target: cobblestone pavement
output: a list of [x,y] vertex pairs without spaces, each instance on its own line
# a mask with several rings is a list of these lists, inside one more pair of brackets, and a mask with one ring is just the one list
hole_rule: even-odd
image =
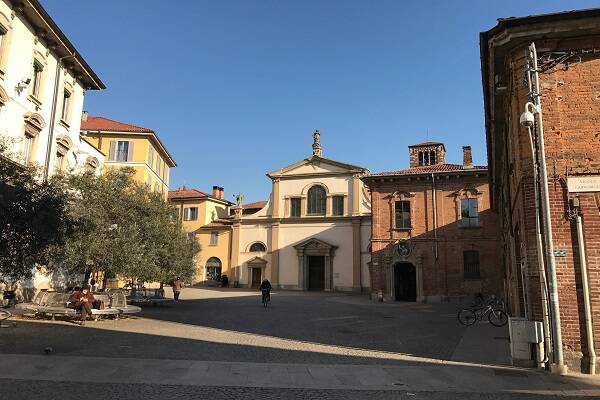
[[449,400],[453,399],[468,400],[510,400],[514,399],[525,400],[564,400],[568,399],[591,400],[598,397],[568,397],[548,395],[544,396],[524,393],[506,393],[496,394],[433,392],[422,392],[371,390],[326,390],[304,389],[206,386],[202,387],[173,385],[107,384],[86,384],[66,382],[56,382],[25,380],[12,380],[0,379],[0,393],[3,400],[50,400],[59,399],[66,400],[79,398],[89,400],[104,400],[108,399],[133,400],[194,399],[228,400],[241,399],[249,400],[254,399],[268,400],[272,399],[333,400],[357,400],[361,399],[378,400],[409,400]]
[[[91,399],[156,399],[160,398],[263,399],[509,399],[552,399],[555,394],[583,396],[600,393],[600,382],[589,383],[587,378],[574,377],[561,381],[539,373],[500,367],[507,364],[508,337],[505,328],[497,329],[488,324],[479,324],[467,329],[456,322],[457,304],[371,303],[365,297],[326,293],[275,292],[269,308],[262,307],[258,293],[241,290],[187,289],[183,291],[182,301],[169,307],[147,307],[137,318],[93,322],[81,327],[66,321],[45,321],[17,319],[17,328],[0,329],[0,399],[69,399],[81,396]],[[52,357],[42,355],[45,347],[52,347]],[[92,376],[80,375],[88,371]]]
[[[337,363],[396,363],[386,357],[370,357],[373,351],[405,354],[440,360],[450,360],[466,329],[455,321],[457,305],[385,304],[379,305],[370,303],[362,297],[314,293],[298,293],[290,292],[274,293],[269,308],[265,310],[260,303],[260,297],[252,292],[185,289],[182,295],[183,301],[171,307],[147,307],[136,319],[90,323],[83,329],[69,322],[44,323],[21,321],[17,329],[3,331],[0,352],[37,354],[46,346],[52,346],[57,353],[82,356],[127,357],[208,360],[242,362]],[[363,352],[317,352],[311,344],[359,349]],[[498,329],[497,335],[491,342],[507,345],[506,329]]]

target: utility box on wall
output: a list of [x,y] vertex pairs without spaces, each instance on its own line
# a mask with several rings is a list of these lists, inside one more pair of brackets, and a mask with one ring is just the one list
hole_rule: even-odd
[[[539,344],[544,342],[543,326],[541,322],[528,320],[524,318],[515,318],[511,317],[509,321],[510,347],[512,364],[516,366],[534,367],[536,363],[535,352],[531,344]],[[543,357],[543,355],[538,355],[538,357]],[[544,346],[536,346],[542,348]]]

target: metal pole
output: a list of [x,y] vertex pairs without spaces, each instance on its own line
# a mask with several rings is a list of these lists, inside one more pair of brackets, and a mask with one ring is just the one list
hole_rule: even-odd
[[537,169],[537,159],[532,132],[529,126],[528,131],[530,141],[533,165],[534,192],[535,206],[537,254],[538,258],[538,268],[540,279],[540,284],[542,308],[543,325],[544,333],[544,358],[540,357],[540,369],[547,362],[551,352],[552,344],[550,329],[550,319],[548,305],[548,294],[546,274],[544,265],[543,242],[540,223],[540,208],[538,183],[539,175]]
[[584,306],[586,329],[587,343],[589,359],[589,373],[595,376],[596,362],[596,357],[594,345],[593,323],[592,319],[591,310],[587,269],[586,255],[582,224],[581,210],[578,206],[576,209],[576,223],[579,255],[582,281],[582,286],[584,302]]
[[541,96],[535,43],[532,43],[529,47],[529,57],[531,58],[533,68],[530,72],[534,78],[534,86],[535,93],[532,93],[535,110],[534,114],[536,118],[537,136],[537,142],[539,154],[540,182],[541,190],[543,219],[544,225],[546,258],[549,278],[549,287],[550,307],[553,319],[552,323],[553,339],[554,346],[553,350],[554,356],[554,363],[557,365],[556,372],[561,373],[566,373],[566,367],[564,363],[562,343],[561,323],[556,271],[556,266],[554,253],[550,206],[548,184],[543,127],[542,111],[541,106]]

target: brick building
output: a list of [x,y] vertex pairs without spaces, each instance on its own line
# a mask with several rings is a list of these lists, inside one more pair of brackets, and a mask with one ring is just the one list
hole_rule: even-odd
[[487,166],[473,166],[470,146],[463,147],[464,164],[450,164],[445,162],[446,147],[441,143],[427,142],[409,147],[410,165],[408,169],[373,174],[362,178],[371,191],[372,212],[371,263],[369,268],[372,292],[375,297],[382,291],[385,300],[396,300],[424,302],[457,299],[475,293],[502,294],[504,273],[498,249],[499,241],[497,215],[491,212],[489,202]]
[[[562,369],[562,357],[571,369],[589,371],[594,348],[600,351],[600,58],[600,9],[516,18],[500,19],[497,26],[481,35],[481,51],[492,209],[498,210],[501,221],[503,248],[513,314],[544,322],[547,337],[552,333],[553,348],[548,347],[553,364]],[[582,221],[583,241],[579,240],[576,225],[577,215]],[[532,102],[528,107],[529,114],[524,114],[527,102]],[[587,275],[581,272],[587,266]]]

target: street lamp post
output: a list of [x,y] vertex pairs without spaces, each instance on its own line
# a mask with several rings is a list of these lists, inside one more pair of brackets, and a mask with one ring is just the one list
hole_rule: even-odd
[[546,254],[545,258],[547,265],[550,306],[552,318],[553,362],[551,369],[557,373],[564,374],[567,370],[563,355],[560,310],[557,284],[556,265],[554,253],[548,184],[541,102],[541,95],[537,59],[537,54],[535,43],[531,43],[527,50],[527,77],[531,101],[526,104],[525,111],[520,118],[521,125],[534,129],[538,155],[536,159],[539,170],[542,214]]

